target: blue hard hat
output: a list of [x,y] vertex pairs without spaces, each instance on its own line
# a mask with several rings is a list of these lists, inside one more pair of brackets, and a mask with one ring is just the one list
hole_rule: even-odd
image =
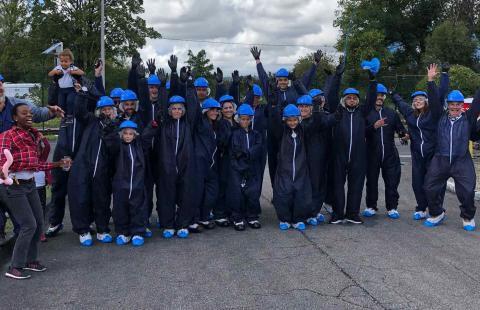
[[412,93],[411,96],[412,100],[414,97],[421,96],[428,97],[427,93],[424,91],[416,91]]
[[354,88],[348,88],[344,90],[343,94],[344,98],[345,96],[353,94],[354,95],[360,96],[360,94],[358,90]]
[[134,101],[138,100],[137,95],[132,90],[128,90],[128,89],[124,91],[123,92],[120,98],[120,101]]
[[464,95],[458,90],[453,90],[448,94],[446,102],[464,102]]
[[289,74],[288,70],[284,68],[280,68],[276,73],[275,76],[276,78],[283,77],[288,77],[289,75]]
[[113,98],[120,98],[123,92],[123,89],[119,88],[114,88],[110,93],[110,97]]
[[377,86],[377,95],[378,93],[383,94],[387,94],[388,92],[387,88],[382,84],[378,83]]
[[185,99],[183,97],[176,95],[174,96],[172,96],[169,100],[169,104],[176,104],[178,103],[185,104]]
[[209,84],[206,78],[202,77],[197,78],[194,82],[194,87],[203,87],[207,88],[209,85]]
[[243,103],[237,110],[237,115],[242,116],[242,115],[249,116],[254,116],[254,111],[250,105]]
[[369,61],[365,60],[364,59],[361,63],[361,68],[364,70],[368,70],[373,73],[375,74],[379,72],[381,64],[380,65],[380,61],[378,58],[374,58]]
[[317,96],[323,96],[324,94],[324,92],[320,89],[312,89],[309,91],[309,95],[313,98]]
[[130,120],[126,120],[121,123],[119,128],[121,129],[130,128],[134,129],[138,129],[138,125],[134,122]]
[[99,109],[99,108],[108,107],[113,107],[115,105],[114,102],[110,97],[106,96],[102,96],[97,102],[96,108]]
[[221,106],[219,102],[212,98],[208,98],[204,100],[202,104],[202,109],[218,108],[219,110],[221,107]]
[[256,84],[254,84],[253,87],[253,95],[255,96],[259,96],[260,98],[263,94],[261,87]]
[[294,104],[290,104],[286,106],[283,111],[283,117],[287,118],[290,117],[298,117],[301,115],[300,112],[299,108],[295,105]]
[[167,81],[166,84],[166,89],[169,90],[170,90],[170,83],[171,85],[170,81]]
[[0,73],[0,81],[3,82],[4,82],[4,78]]
[[220,103],[229,102],[233,102],[234,100],[234,98],[232,96],[228,95],[222,95],[224,96],[220,97],[219,101]]
[[311,105],[313,104],[312,99],[313,98],[309,95],[304,95],[300,97],[297,100],[296,104],[299,105]]
[[150,87],[150,85],[155,86],[160,86],[161,83],[160,80],[156,75],[153,74],[148,77],[147,83]]

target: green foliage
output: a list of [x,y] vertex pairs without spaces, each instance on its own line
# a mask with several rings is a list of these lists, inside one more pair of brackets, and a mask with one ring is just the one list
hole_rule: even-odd
[[197,77],[204,77],[208,79],[212,77],[213,75],[214,66],[207,57],[206,51],[202,49],[196,54],[191,50],[188,51],[188,58],[186,62],[187,66],[190,66],[196,78]]
[[[310,86],[310,88],[318,88],[322,89],[324,88],[326,73],[325,75],[324,69],[331,70],[329,71],[334,71],[335,69],[332,58],[324,55],[318,66],[315,77]],[[294,66],[294,70],[297,77],[303,76],[305,72],[309,71],[313,63],[314,59],[314,52],[298,59]]]
[[[480,74],[475,73],[473,70],[467,67],[459,65],[453,65],[449,72],[450,80],[450,90],[458,89],[463,92],[465,96],[474,96],[475,92],[480,86]],[[425,76],[417,85],[417,89],[422,90],[426,89],[427,82],[427,78]],[[439,85],[439,75],[436,80],[437,85]]]
[[[64,43],[64,47],[71,48],[75,55],[75,63],[82,68],[91,67],[99,56],[100,48],[99,34],[100,30],[100,1],[94,0],[86,0],[82,1],[70,0],[65,1],[45,0],[35,2],[32,14],[32,35],[45,43],[55,39]],[[159,38],[160,34],[152,28],[147,27],[145,21],[137,15],[144,13],[143,0],[105,0],[105,13],[106,23],[105,44],[106,58],[112,60],[129,56],[135,51],[145,45],[147,38]]]
[[424,57],[424,64],[433,63],[433,62],[440,63],[448,62],[452,64],[459,64],[467,66],[472,66],[474,59],[474,53],[477,47],[477,42],[471,39],[469,31],[464,22],[455,22],[448,20],[436,27],[432,33],[426,40],[426,51]]

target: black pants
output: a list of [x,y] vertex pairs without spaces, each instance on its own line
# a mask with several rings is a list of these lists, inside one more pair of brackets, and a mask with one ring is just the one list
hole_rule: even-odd
[[[333,209],[335,215],[340,218],[356,216],[359,214],[361,201],[365,179],[366,169],[366,159],[359,155],[358,158],[353,158],[349,163],[343,158],[338,157],[334,159],[334,185],[335,199]],[[345,192],[344,188],[346,180],[348,184],[347,196],[345,200]]]
[[443,206],[443,193],[448,179],[451,177],[455,180],[455,189],[457,197],[460,203],[461,217],[465,219],[470,220],[474,218],[476,209],[474,201],[476,182],[476,175],[474,165],[470,153],[460,158],[453,159],[451,163],[449,157],[434,155],[425,178],[425,183],[424,187],[428,202],[429,214],[434,217],[439,215],[444,211]]
[[326,177],[327,177],[326,173],[327,169],[326,157],[325,146],[322,146],[322,149],[316,151],[312,157],[308,158],[309,162],[309,173],[311,182],[312,190],[312,217],[316,217],[320,211],[323,205],[325,199],[326,193],[326,186],[327,182]]
[[68,195],[70,211],[70,216],[74,232],[81,234],[86,233],[90,231],[90,225],[94,220],[98,233],[106,233],[110,232],[109,225],[111,214],[110,203],[111,205],[111,182],[107,174],[103,173],[103,177],[96,176],[93,180],[87,176],[84,176],[80,179],[73,174],[69,181],[69,188]]
[[230,175],[230,167],[231,163],[230,162],[229,153],[227,153],[222,155],[220,162],[219,181],[219,191],[217,203],[214,205],[213,212],[215,219],[219,219],[226,218],[230,216],[231,211],[227,203],[227,186]]
[[112,215],[116,233],[127,236],[139,234],[143,234],[145,231],[145,217],[144,219],[145,211],[145,188],[136,189],[132,190],[131,196],[129,197],[130,192],[128,188],[114,187],[117,189],[113,191],[113,204]]
[[[235,222],[239,222],[244,220],[249,221],[258,220],[261,210],[259,201],[260,197],[261,180],[260,180],[259,176],[252,176],[244,179],[241,174],[235,171],[232,171],[228,183],[228,193],[227,200],[232,213],[231,219]],[[245,183],[243,187],[241,186],[243,181]]]
[[20,226],[20,230],[13,250],[11,266],[17,268],[23,268],[28,263],[36,261],[38,256],[38,247],[43,226],[43,216],[42,208],[34,180],[27,183],[16,184],[6,187],[8,208],[13,215]]
[[52,172],[53,182],[51,192],[51,199],[48,205],[48,218],[49,222],[52,226],[56,226],[62,223],[64,218],[65,212],[66,199],[68,188],[68,184],[69,172],[64,171],[61,169],[54,169]]
[[278,141],[271,135],[273,134],[269,134],[267,137],[267,145],[268,161],[269,173],[271,181],[272,187],[273,185],[275,180],[275,176],[278,162],[278,154],[280,146]]
[[397,209],[399,197],[398,188],[401,176],[401,167],[398,152],[387,157],[385,157],[383,161],[379,158],[371,157],[367,162],[366,185],[366,207],[378,210],[377,206],[378,196],[378,181],[380,170],[382,173],[382,177],[384,181],[385,189],[385,195],[386,209],[388,210]]
[[211,213],[218,198],[219,188],[219,177],[217,172],[214,168],[208,169],[207,175],[203,178],[199,180],[198,186],[199,200],[197,204],[199,206],[196,211],[195,222],[202,221],[208,221]]
[[20,228],[17,222],[14,218],[13,215],[9,209],[7,203],[7,199],[6,186],[4,186],[0,185],[0,233],[5,233],[5,227],[7,219],[6,214],[4,213],[8,213],[8,215],[14,227],[14,235],[18,235]]
[[301,176],[297,175],[295,181],[291,181],[291,175],[283,175],[277,174],[276,177],[273,189],[273,202],[279,221],[292,223],[303,222],[307,220],[311,215],[311,210],[312,196],[310,180],[307,173]]
[[195,185],[191,183],[192,179],[186,176],[169,175],[171,176],[162,177],[158,179],[157,196],[160,202],[160,209],[158,209],[160,224],[164,229],[180,229],[188,227],[192,218],[194,209],[191,207],[197,202],[193,199],[194,195],[192,191]]

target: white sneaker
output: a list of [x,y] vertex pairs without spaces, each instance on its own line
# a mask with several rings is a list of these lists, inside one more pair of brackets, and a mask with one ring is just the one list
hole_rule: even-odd
[[375,209],[371,208],[366,208],[363,212],[363,216],[366,217],[373,217],[377,213]]
[[120,235],[119,234],[116,238],[116,244],[119,245],[124,245],[130,242],[131,238],[130,236]]
[[469,231],[474,231],[476,227],[474,219],[469,220],[463,219],[463,226],[464,230]]
[[430,217],[424,221],[424,226],[430,227],[434,227],[439,225],[445,218],[445,212],[444,212],[439,215],[435,217]]
[[413,216],[413,219],[416,220],[421,220],[426,218],[427,216],[427,212],[425,211],[416,211]]
[[392,209],[387,212],[388,217],[392,219],[396,219],[400,218],[400,214],[399,213],[396,209]]
[[113,237],[108,233],[97,233],[97,240],[98,240],[103,243],[111,243],[113,241]]
[[93,240],[91,235],[90,232],[87,233],[79,235],[79,237],[81,245],[86,246],[91,246],[93,244]]

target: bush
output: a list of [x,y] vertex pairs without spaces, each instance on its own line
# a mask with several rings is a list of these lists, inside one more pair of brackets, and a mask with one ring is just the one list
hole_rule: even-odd
[[[466,96],[473,96],[478,87],[480,87],[480,75],[476,73],[471,69],[464,66],[458,65],[453,65],[449,72],[450,78],[450,90],[459,89]],[[427,80],[425,76],[417,85],[417,90],[426,90]],[[439,85],[439,75],[436,80],[437,85]]]

